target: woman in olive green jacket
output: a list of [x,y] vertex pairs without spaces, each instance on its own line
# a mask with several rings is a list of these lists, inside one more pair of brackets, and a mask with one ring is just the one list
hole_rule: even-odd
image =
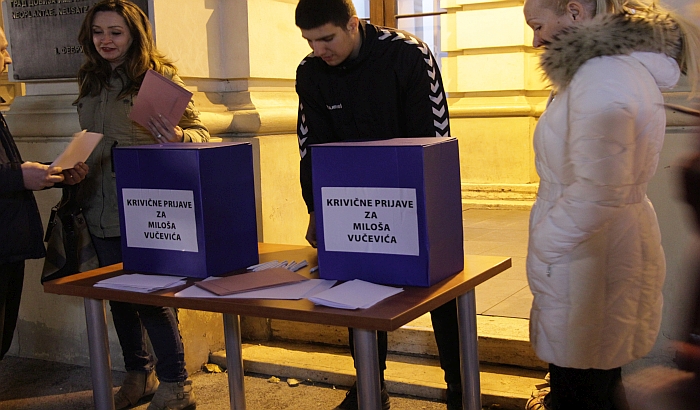
[[[83,209],[101,267],[122,262],[118,206],[112,151],[116,147],[161,143],[209,141],[209,132],[198,118],[198,114],[191,100],[178,124],[172,124],[161,115],[151,119],[148,127],[143,127],[128,118],[146,72],[153,69],[184,87],[173,64],[156,50],[148,17],[134,4],[127,0],[104,0],[94,5],[86,15],[79,34],[86,58],[78,74],[80,92],[76,102],[81,128],[105,135],[86,162],[91,170],[80,186],[78,197]],[[177,325],[176,311],[169,308],[117,302],[110,302],[113,319],[122,349],[127,375],[122,386],[115,396],[115,409],[129,408],[152,397],[148,410],[175,409],[194,409],[196,405],[191,383],[185,368],[184,349]],[[157,360],[148,352],[144,329],[148,332]]]

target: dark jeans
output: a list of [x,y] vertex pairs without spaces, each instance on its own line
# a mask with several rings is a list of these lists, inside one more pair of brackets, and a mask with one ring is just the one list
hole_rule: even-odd
[[17,322],[23,284],[25,264],[24,260],[0,265],[0,361],[5,355],[11,346]]
[[627,402],[621,376],[621,368],[615,368],[610,370],[565,368],[550,364],[549,368],[550,374],[550,391],[548,399],[548,409],[553,410],[629,410]]
[[[159,379],[163,382],[177,382],[186,380],[188,376],[185,366],[183,343],[179,332],[176,311],[171,308],[110,301],[110,305],[114,324],[121,346],[126,370],[149,372],[155,367]],[[120,237],[100,238],[92,236],[93,243],[101,266],[111,265],[122,261]],[[148,352],[146,337],[146,331],[151,341],[157,360]]]
[[[445,380],[447,384],[457,385],[461,383],[459,348],[459,338],[457,314],[456,300],[452,300],[431,311],[431,317],[440,360],[441,367],[445,374]],[[384,381],[384,370],[386,369],[387,345],[387,332],[381,332],[378,333],[378,351],[380,374],[380,379]],[[351,355],[354,357],[354,342],[352,329],[349,329],[349,343]]]

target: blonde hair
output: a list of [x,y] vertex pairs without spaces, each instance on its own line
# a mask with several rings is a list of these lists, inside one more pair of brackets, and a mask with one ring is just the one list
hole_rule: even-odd
[[[651,12],[657,14],[668,14],[676,23],[680,31],[682,40],[682,49],[680,55],[676,58],[683,73],[686,74],[691,85],[691,98],[697,95],[700,87],[700,28],[678,13],[656,3],[649,3],[642,0],[629,0],[621,4],[620,0],[608,0],[612,3],[615,3],[615,9],[624,12],[631,9],[646,12]],[[600,2],[606,0],[597,0]]]
[[[676,59],[683,73],[687,75],[692,88],[690,98],[696,96],[700,90],[700,28],[679,14],[653,1],[641,0],[577,0],[591,12],[596,11],[593,15],[627,13],[644,12],[660,15],[669,15],[672,20],[676,22],[680,31],[682,40],[682,49],[680,55]],[[559,15],[564,14],[567,6],[571,0],[548,0],[550,7]]]

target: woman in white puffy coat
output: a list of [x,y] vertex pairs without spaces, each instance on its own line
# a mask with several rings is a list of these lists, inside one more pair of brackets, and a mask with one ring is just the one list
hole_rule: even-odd
[[[646,194],[648,183],[655,173],[665,133],[665,110],[661,91],[675,85],[693,53],[686,48],[697,33],[666,13],[638,4],[633,8],[596,0],[526,0],[524,11],[527,23],[534,31],[534,46],[545,48],[540,64],[554,88],[549,103],[536,128],[534,142],[540,185],[530,220],[530,236],[527,263],[528,281],[534,297],[531,313],[530,338],[538,356],[550,363],[551,393],[545,398],[536,398],[529,408],[566,409],[625,409],[624,396],[621,392],[621,366],[647,354],[654,344],[660,326],[665,262],[656,214]],[[692,78],[696,79],[697,67],[690,63]]]

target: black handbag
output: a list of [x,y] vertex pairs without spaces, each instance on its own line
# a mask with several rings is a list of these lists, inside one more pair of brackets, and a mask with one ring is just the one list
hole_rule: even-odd
[[97,268],[99,264],[97,256],[91,240],[86,221],[76,199],[77,185],[63,188],[62,198],[57,205],[53,207],[44,240],[47,244],[47,253],[44,263],[41,279],[41,283]]

